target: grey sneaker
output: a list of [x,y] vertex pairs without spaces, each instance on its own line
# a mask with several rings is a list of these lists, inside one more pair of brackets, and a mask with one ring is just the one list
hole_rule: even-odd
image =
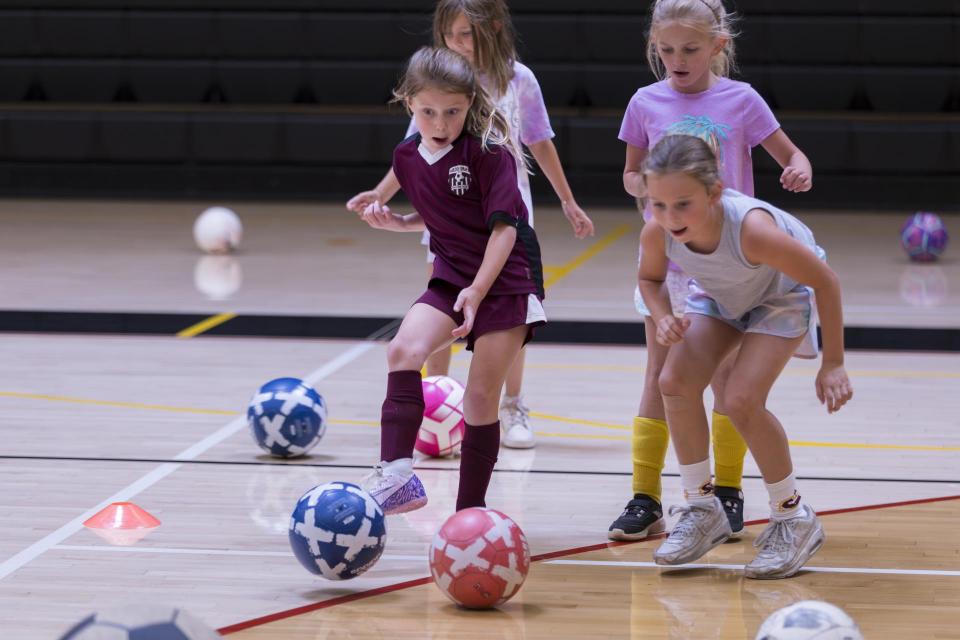
[[535,440],[529,419],[529,408],[522,402],[522,396],[504,396],[500,409],[500,415],[501,427],[503,434],[501,442],[505,447],[517,449],[527,449],[535,447]]
[[801,508],[805,513],[801,516],[785,520],[773,520],[753,544],[760,549],[756,557],[745,566],[744,573],[746,577],[757,579],[776,579],[789,577],[797,573],[813,554],[819,550],[825,539],[824,531],[812,508],[805,504]]
[[669,514],[682,513],[681,517],[674,526],[668,537],[653,554],[654,560],[658,565],[677,565],[691,562],[699,558],[715,547],[727,540],[731,534],[730,524],[719,500],[715,496],[713,502],[706,506],[690,504],[671,506]]

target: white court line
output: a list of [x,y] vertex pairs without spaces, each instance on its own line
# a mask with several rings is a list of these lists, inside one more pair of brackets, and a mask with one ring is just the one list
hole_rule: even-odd
[[[650,562],[591,561],[583,560],[548,560],[545,564],[588,566],[600,566],[634,568],[687,569],[720,569],[742,571],[745,565],[721,564],[688,564],[672,566],[663,566]],[[909,569],[893,569],[805,566],[800,571],[831,573],[876,574],[887,575],[911,575],[960,577],[960,571]]]
[[[126,501],[152,486],[181,467],[180,463],[164,463],[155,469],[28,547],[0,564],[0,581],[82,529],[83,522],[100,511],[111,503]],[[190,461],[236,433],[246,426],[246,418],[242,416],[235,419],[212,434],[176,455],[174,460]],[[331,361],[305,377],[304,381],[312,385],[343,367],[373,348],[376,342],[365,342],[352,347]]]
[[[294,557],[293,552],[269,551],[253,551],[222,549],[201,549],[157,547],[130,547],[87,545],[57,545],[51,548],[57,550],[99,552],[114,552],[163,554],[204,555],[246,556],[259,557]],[[397,561],[414,561],[428,563],[428,557],[425,552],[423,555],[397,555],[385,554],[380,556],[380,560]]]

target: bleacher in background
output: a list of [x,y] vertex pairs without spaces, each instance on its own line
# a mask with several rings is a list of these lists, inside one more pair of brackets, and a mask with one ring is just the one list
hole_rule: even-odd
[[[125,0],[5,0],[0,11],[0,195],[312,198],[341,198],[373,184],[381,175],[406,125],[402,112],[384,107],[406,56],[430,39],[430,1],[414,0]],[[776,111],[787,132],[811,158],[815,169],[815,191],[798,196],[781,193],[775,180],[779,170],[762,150],[756,152],[758,194],[790,206],[957,209],[960,202],[960,1],[808,0],[800,2],[741,0],[735,4],[744,17],[739,45],[740,78],[752,83]],[[625,147],[616,138],[623,110],[636,88],[652,81],[643,50],[647,2],[616,0],[516,0],[511,3],[523,59],[538,75],[552,116],[560,155],[582,203],[626,203],[620,181]],[[533,192],[549,202],[550,186],[543,183]]]

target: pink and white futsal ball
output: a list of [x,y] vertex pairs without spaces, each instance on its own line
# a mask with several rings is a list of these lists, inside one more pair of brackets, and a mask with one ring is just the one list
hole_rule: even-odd
[[469,508],[456,513],[445,522],[435,536],[430,550],[429,565],[436,585],[454,602],[470,609],[486,609],[504,603],[517,593],[526,579],[530,566],[529,546],[522,530],[511,518],[496,510],[483,508]]
[[196,244],[204,252],[215,254],[230,253],[238,248],[242,237],[242,226],[239,218],[235,212],[228,208],[216,206],[207,209],[196,219],[193,229],[193,233]]
[[465,427],[463,415],[463,400],[465,388],[458,381],[446,376],[432,376],[423,379],[422,383],[425,404],[424,416],[415,446],[416,450],[430,457],[439,457],[451,455],[458,449],[464,437]]

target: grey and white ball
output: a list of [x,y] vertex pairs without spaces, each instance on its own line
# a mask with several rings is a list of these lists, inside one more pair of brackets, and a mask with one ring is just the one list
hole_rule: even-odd
[[223,254],[235,251],[240,245],[243,232],[241,221],[235,212],[225,207],[215,206],[207,209],[200,214],[194,224],[193,233],[196,244],[202,251],[213,254]]

